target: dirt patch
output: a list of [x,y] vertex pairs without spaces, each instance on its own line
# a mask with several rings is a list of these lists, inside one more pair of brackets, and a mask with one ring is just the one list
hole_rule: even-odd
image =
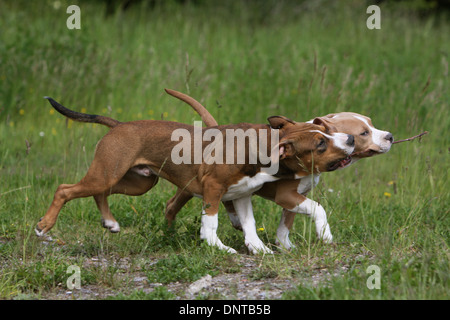
[[[242,255],[236,258],[239,264],[239,272],[223,273],[214,276],[206,275],[197,281],[191,282],[178,281],[166,284],[150,282],[145,273],[135,266],[131,266],[129,259],[123,258],[113,263],[123,271],[116,273],[114,282],[125,284],[116,290],[105,284],[95,284],[84,285],[79,289],[69,290],[63,285],[49,293],[45,294],[40,298],[47,299],[65,300],[78,299],[84,300],[105,299],[111,296],[116,297],[119,293],[125,296],[139,290],[144,294],[150,294],[159,288],[165,288],[172,298],[179,300],[202,299],[225,299],[252,300],[281,299],[284,292],[295,289],[298,285],[302,283],[314,286],[326,285],[326,281],[331,275],[327,269],[316,270],[311,274],[296,279],[279,277],[269,272],[255,277],[255,272],[260,266],[258,260],[251,256]],[[104,269],[111,267],[112,263],[106,259],[98,258],[89,258],[84,263],[84,267]],[[155,264],[158,260],[146,261],[145,264]],[[343,266],[341,271],[346,271]]]

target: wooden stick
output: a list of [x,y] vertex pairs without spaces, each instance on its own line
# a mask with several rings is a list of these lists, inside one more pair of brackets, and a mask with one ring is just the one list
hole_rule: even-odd
[[400,143],[403,142],[410,141],[423,136],[423,135],[428,134],[428,131],[426,131],[420,134],[406,139],[394,141],[392,144]]

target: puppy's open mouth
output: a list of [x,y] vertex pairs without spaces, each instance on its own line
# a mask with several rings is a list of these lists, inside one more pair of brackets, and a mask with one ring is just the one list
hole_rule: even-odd
[[363,151],[357,152],[356,152],[350,155],[352,157],[363,158],[367,157],[371,157],[378,154],[383,153],[383,152],[372,150],[374,149],[368,149]]
[[352,160],[351,156],[349,156],[345,158],[337,161],[336,162],[332,162],[328,167],[328,171],[333,171],[340,168],[343,168],[351,164]]

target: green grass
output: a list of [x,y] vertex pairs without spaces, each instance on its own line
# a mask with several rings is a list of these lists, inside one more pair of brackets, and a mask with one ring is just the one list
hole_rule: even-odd
[[175,298],[175,295],[167,290],[167,288],[163,287],[156,287],[154,291],[147,293],[141,290],[135,291],[128,295],[123,295],[125,294],[120,293],[115,296],[111,296],[106,299],[109,300],[170,300]]
[[[76,182],[84,176],[92,159],[96,143],[108,130],[96,125],[72,123],[53,111],[43,96],[49,95],[72,109],[108,115],[121,121],[143,119],[166,119],[189,123],[200,119],[190,108],[164,93],[164,87],[187,92],[208,107],[219,123],[265,122],[268,116],[280,114],[300,121],[333,112],[354,111],[370,116],[378,128],[391,131],[396,138],[406,138],[426,130],[430,133],[419,141],[394,145],[388,154],[360,162],[345,170],[322,175],[320,186],[310,195],[325,207],[337,246],[325,246],[316,240],[310,218],[296,217],[291,239],[298,247],[292,251],[258,258],[258,267],[249,275],[252,280],[290,279],[298,288],[283,294],[284,299],[445,299],[449,294],[449,142],[448,63],[450,26],[444,16],[420,17],[382,6],[382,29],[371,31],[365,27],[367,16],[363,2],[349,1],[345,7],[333,1],[320,8],[309,5],[288,7],[286,2],[269,2],[260,9],[238,3],[218,6],[166,5],[150,10],[138,6],[106,18],[100,2],[80,2],[82,30],[66,29],[66,1],[56,8],[53,1],[0,1],[0,193],[0,299],[44,298],[65,288],[66,268],[71,265],[82,266],[82,286],[97,285],[116,293],[115,298],[148,299],[171,299],[174,295],[163,287],[152,293],[134,290],[132,278],[139,272],[146,274],[150,282],[169,284],[176,281],[192,282],[207,274],[237,273],[242,266],[238,259],[208,247],[199,238],[201,203],[197,198],[189,202],[179,214],[175,230],[167,229],[163,215],[165,203],[175,192],[175,187],[164,181],[143,197],[112,196],[109,203],[123,231],[112,235],[100,227],[100,215],[92,199],[79,199],[66,204],[50,234],[56,240],[46,245],[34,235],[35,223],[44,215],[59,184]],[[264,242],[274,244],[281,210],[274,204],[255,197],[253,204],[259,233]],[[223,209],[220,215],[219,236],[224,243],[246,255],[242,234],[232,228]],[[381,290],[369,290],[366,284],[370,264],[381,268]],[[320,270],[328,270],[331,276],[317,285],[308,280]],[[96,257],[106,259],[109,265],[105,269],[89,262]],[[127,258],[127,268],[116,264]]]

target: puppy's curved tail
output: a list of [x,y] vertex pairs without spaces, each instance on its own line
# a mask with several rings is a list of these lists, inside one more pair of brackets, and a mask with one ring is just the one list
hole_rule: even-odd
[[120,121],[104,116],[87,114],[74,111],[68,109],[60,104],[50,97],[43,97],[48,100],[55,110],[67,117],[75,121],[92,123],[96,123],[104,125],[110,128],[114,127],[121,123]]
[[168,94],[173,96],[183,101],[189,105],[201,116],[202,120],[205,124],[207,127],[218,126],[218,124],[214,118],[205,107],[196,100],[193,98],[187,95],[177,91],[169,89],[166,88],[165,90]]

